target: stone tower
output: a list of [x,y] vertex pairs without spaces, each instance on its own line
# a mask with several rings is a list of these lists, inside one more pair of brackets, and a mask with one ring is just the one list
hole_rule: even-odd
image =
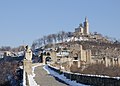
[[89,25],[87,17],[85,18],[84,27],[84,33],[85,35],[89,35]]

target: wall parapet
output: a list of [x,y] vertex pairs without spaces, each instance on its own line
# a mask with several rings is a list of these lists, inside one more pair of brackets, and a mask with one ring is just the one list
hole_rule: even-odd
[[50,65],[48,65],[49,68],[60,74],[62,74],[68,79],[72,80],[73,82],[73,80],[77,82],[77,83],[81,83],[86,85],[101,86],[120,86],[120,77],[113,77],[100,75],[96,75],[84,74],[74,73],[65,71],[61,71],[61,70]]

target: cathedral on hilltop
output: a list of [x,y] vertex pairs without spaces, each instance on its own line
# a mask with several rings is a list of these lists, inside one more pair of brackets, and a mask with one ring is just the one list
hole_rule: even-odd
[[85,21],[82,25],[82,23],[78,25],[80,26],[77,28],[75,28],[75,32],[78,33],[79,31],[79,34],[84,35],[89,35],[89,25],[87,17],[86,16]]

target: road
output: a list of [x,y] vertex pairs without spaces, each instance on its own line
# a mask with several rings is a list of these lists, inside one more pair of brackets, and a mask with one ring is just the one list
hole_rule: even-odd
[[43,66],[38,66],[37,68],[36,66],[34,73],[36,74],[34,78],[37,84],[41,86],[69,86],[67,84],[63,83],[54,77],[48,74],[47,73],[43,68]]

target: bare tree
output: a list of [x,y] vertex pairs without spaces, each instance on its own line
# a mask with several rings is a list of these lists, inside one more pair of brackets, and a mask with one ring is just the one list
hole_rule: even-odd
[[32,44],[32,46],[31,46],[33,50],[36,48],[37,44],[38,43],[34,41]]
[[57,35],[57,39],[60,43],[61,39],[61,34],[59,32]]
[[62,42],[68,38],[68,34],[66,32],[62,31],[61,31],[56,34],[51,34],[47,36],[42,36],[44,37],[40,38],[33,42],[32,47],[39,47],[43,45],[45,45],[49,43],[52,44],[52,43],[56,43],[57,41]]
[[47,36],[47,42],[51,44],[53,42],[52,35],[51,34]]
[[65,36],[65,32],[63,31],[60,32],[61,40],[63,43]]
[[41,39],[38,39],[38,43],[39,47],[41,47],[43,43],[43,38],[39,38]]
[[52,34],[52,37],[55,43],[57,42],[57,34]]
[[43,36],[43,44],[46,45],[47,37],[45,36]]

